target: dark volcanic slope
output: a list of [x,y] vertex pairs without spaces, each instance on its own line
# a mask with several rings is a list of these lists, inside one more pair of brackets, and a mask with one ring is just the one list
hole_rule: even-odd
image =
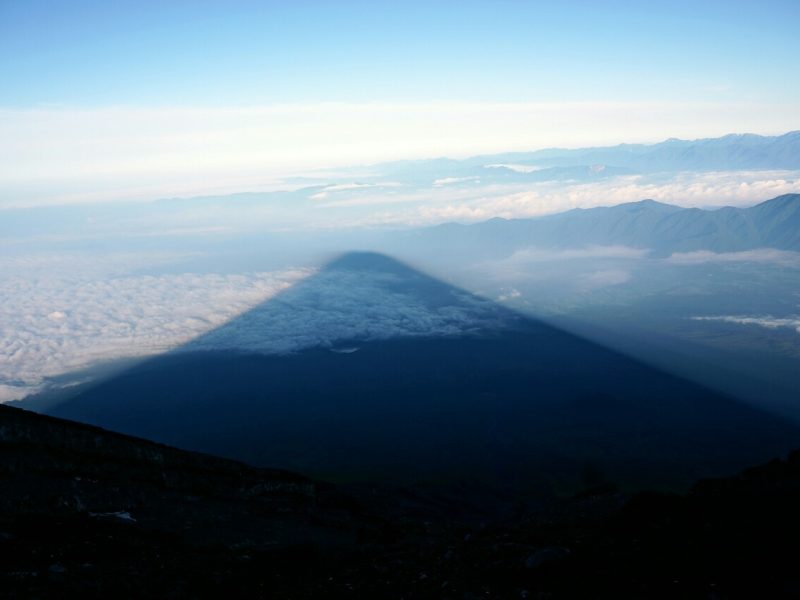
[[[149,361],[54,408],[51,413],[183,447],[241,459],[256,465],[285,468],[339,481],[450,485],[472,483],[491,488],[542,495],[608,480],[631,486],[687,485],[698,477],[728,473],[786,451],[800,442],[797,428],[703,388],[536,321],[525,319],[492,303],[470,296],[379,255],[356,254],[347,256],[273,300],[189,345],[186,350]],[[266,348],[287,330],[324,345],[279,356],[254,352],[262,342]],[[237,339],[251,352],[235,352]]]
[[[311,546],[341,548],[351,547],[359,533],[373,526],[354,513],[334,489],[289,472],[257,469],[232,461],[185,451],[83,425],[0,405],[0,597],[139,597],[199,597],[211,592],[220,581],[233,579],[250,552],[257,552],[275,565],[270,573],[261,573],[261,589],[303,590],[297,579],[310,558],[296,549]],[[292,567],[281,570],[286,560]]]
[[78,512],[115,521],[136,522],[145,527],[175,530],[191,528],[199,540],[208,537],[218,541],[227,537],[236,538],[249,529],[258,528],[269,532],[274,547],[337,538],[337,525],[324,522],[313,508],[331,489],[304,477],[286,471],[258,469],[233,461],[208,455],[184,451],[90,426],[45,416],[0,404],[0,510],[3,514],[12,513],[67,515]]
[[189,453],[90,427],[0,406],[0,597],[7,598],[167,598],[236,597],[261,598],[608,598],[796,598],[800,585],[795,564],[799,531],[800,455],[770,463],[733,478],[701,482],[686,496],[646,493],[628,497],[607,487],[519,512],[511,518],[477,524],[409,510],[413,495],[397,491],[362,495],[357,502],[331,488],[285,472],[265,471],[205,455]]

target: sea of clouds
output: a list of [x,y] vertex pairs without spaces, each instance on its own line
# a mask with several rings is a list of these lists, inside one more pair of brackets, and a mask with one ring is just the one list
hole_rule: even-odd
[[342,343],[410,336],[449,336],[500,325],[510,315],[495,304],[453,288],[432,284],[430,279],[409,269],[388,273],[377,269],[320,269],[310,267],[243,273],[139,273],[142,264],[160,260],[169,263],[175,256],[142,253],[105,256],[38,254],[0,259],[0,373],[0,402],[17,399],[56,385],[53,379],[109,362],[173,351],[240,351],[266,353],[289,353],[313,346],[337,350]]
[[218,326],[285,289],[310,273],[303,270],[238,274],[221,274],[103,275],[91,272],[59,275],[50,271],[34,272],[0,279],[0,402],[16,399],[40,389],[48,379],[102,362],[157,353],[178,346]]
[[456,289],[434,284],[434,289],[430,290],[430,280],[412,271],[399,273],[370,270],[338,269],[323,269],[286,290],[278,296],[183,346],[182,350],[242,350],[267,353],[289,353],[311,347],[335,348],[337,344],[414,336],[447,336],[469,334],[483,329],[501,327],[509,321],[510,314],[492,302]]

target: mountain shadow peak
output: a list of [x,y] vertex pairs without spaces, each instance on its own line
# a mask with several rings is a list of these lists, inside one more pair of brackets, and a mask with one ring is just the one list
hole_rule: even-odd
[[409,266],[385,254],[368,251],[352,251],[340,255],[329,262],[324,266],[322,270],[354,270],[369,271],[390,272],[411,274],[414,270]]
[[503,328],[520,320],[519,316],[501,305],[452,286],[383,254],[368,252],[350,252],[337,257],[306,278],[232,320],[188,343],[173,352],[230,350],[268,354],[286,354],[312,348],[330,348],[337,345],[403,337],[429,337],[462,335]]
[[430,485],[453,492],[464,484],[537,496],[579,487],[588,464],[614,482],[635,486],[681,485],[789,451],[800,439],[797,428],[718,394],[459,289],[378,253],[347,253],[268,301],[173,353],[149,361],[56,406],[50,413],[186,448],[243,460],[255,465],[284,468],[329,480],[375,484]]
[[620,204],[615,207],[611,207],[612,209],[616,208],[628,210],[659,210],[665,212],[669,212],[682,210],[681,207],[652,199],[644,199],[642,200]]

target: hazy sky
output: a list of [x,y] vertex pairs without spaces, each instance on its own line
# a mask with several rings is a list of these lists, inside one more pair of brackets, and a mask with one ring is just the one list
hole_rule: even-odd
[[798,74],[800,4],[795,0],[747,2],[582,2],[464,1],[387,2],[285,1],[53,2],[0,0],[0,203],[4,205],[156,196],[207,187],[218,190],[257,186],[289,171],[408,157],[457,156],[496,151],[657,140],[672,136],[692,138],[747,131],[772,135],[800,127],[800,78]]

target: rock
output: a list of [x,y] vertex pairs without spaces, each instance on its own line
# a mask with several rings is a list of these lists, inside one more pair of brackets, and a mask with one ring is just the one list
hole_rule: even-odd
[[525,567],[529,569],[535,569],[547,564],[551,564],[559,562],[570,556],[571,552],[566,547],[545,547],[529,555],[525,561]]

